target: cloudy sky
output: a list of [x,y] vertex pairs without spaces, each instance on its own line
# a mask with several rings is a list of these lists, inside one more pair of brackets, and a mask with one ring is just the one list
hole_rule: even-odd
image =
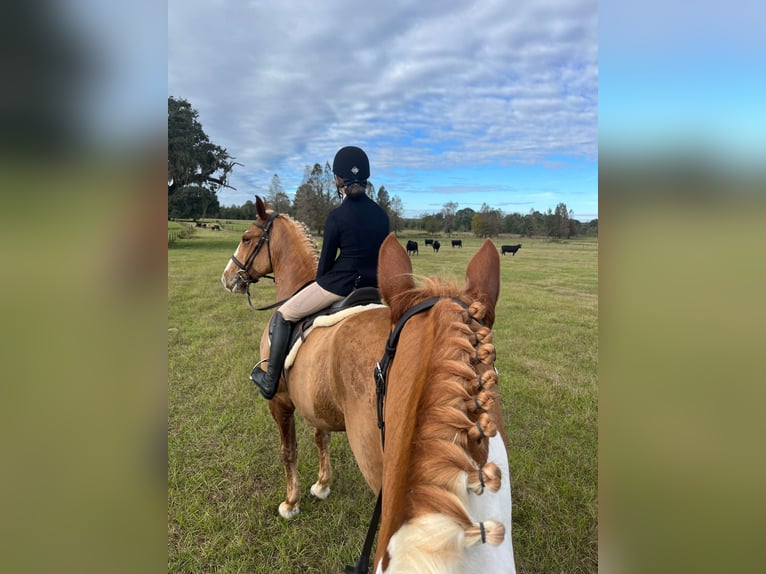
[[598,13],[596,0],[445,0],[438,2],[391,1],[366,3],[338,0],[275,1],[168,0],[168,94],[190,101],[211,141],[227,149],[244,167],[237,166],[230,180],[235,190],[222,190],[218,195],[222,205],[240,204],[267,191],[273,174],[278,174],[286,192],[292,196],[303,176],[305,166],[331,161],[338,148],[355,144],[365,149],[371,159],[371,182],[401,199],[407,217],[440,210],[447,201],[478,210],[484,202],[507,213],[552,210],[561,201],[583,221],[598,217],[597,161],[598,157]]

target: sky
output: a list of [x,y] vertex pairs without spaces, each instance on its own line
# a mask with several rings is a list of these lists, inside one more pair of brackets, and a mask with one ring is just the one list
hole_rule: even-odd
[[355,144],[366,151],[371,161],[371,182],[401,200],[406,218],[439,211],[449,201],[478,211],[484,203],[505,213],[553,210],[562,201],[582,222],[598,217],[598,5],[596,0],[514,1],[503,0],[418,2],[400,0],[364,4],[347,0],[246,1],[200,0],[169,0],[167,47],[168,95],[185,99],[199,112],[199,120],[213,143],[225,148],[239,162],[230,178],[231,189],[219,190],[220,205],[239,205],[267,192],[275,173],[291,198],[302,180],[306,166],[331,162],[337,149]]
[[612,151],[636,157],[667,155],[682,150],[702,153],[721,167],[762,170],[766,164],[766,45],[763,33],[766,10],[757,0],[736,0],[726,3],[709,0],[695,1],[693,11],[682,1],[646,0],[640,3],[628,3],[606,0],[599,4],[599,146],[602,161]]

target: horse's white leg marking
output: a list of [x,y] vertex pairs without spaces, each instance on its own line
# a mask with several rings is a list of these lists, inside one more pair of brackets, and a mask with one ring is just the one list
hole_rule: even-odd
[[497,434],[489,440],[488,462],[494,462],[500,468],[502,475],[501,486],[498,492],[492,493],[486,488],[481,496],[469,492],[468,499],[468,512],[472,519],[477,522],[493,519],[503,523],[506,529],[504,541],[499,545],[481,544],[468,548],[465,553],[466,573],[493,573],[512,574],[516,573],[513,551],[511,529],[511,513],[512,509],[511,492],[511,478],[506,448],[501,435]]
[[318,450],[319,458],[319,471],[317,481],[311,486],[310,491],[312,495],[321,500],[326,499],[329,495],[331,490],[330,485],[332,473],[331,468],[329,451],[330,443],[330,433],[315,428],[314,435],[315,443]]
[[294,517],[299,514],[300,510],[298,505],[291,505],[283,501],[279,506],[279,514],[285,519],[290,519]]
[[312,495],[321,500],[326,499],[329,495],[331,491],[330,487],[323,487],[317,482],[311,486],[310,491]]

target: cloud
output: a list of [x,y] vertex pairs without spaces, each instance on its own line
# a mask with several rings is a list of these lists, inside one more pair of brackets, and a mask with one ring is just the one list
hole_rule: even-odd
[[200,120],[211,139],[229,150],[246,167],[237,169],[232,180],[235,187],[262,172],[279,173],[286,183],[301,176],[305,165],[331,160],[337,148],[350,144],[362,145],[371,157],[373,174],[399,168],[426,170],[455,166],[533,164],[563,155],[597,161],[597,3],[593,0],[501,2],[390,2],[364,6],[344,0],[317,3],[304,0],[288,3],[271,1],[239,3],[169,0],[169,94],[187,99],[200,113]]

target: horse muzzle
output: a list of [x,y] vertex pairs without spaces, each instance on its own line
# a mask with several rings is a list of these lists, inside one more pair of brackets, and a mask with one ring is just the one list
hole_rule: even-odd
[[220,279],[225,289],[234,294],[241,293],[246,293],[247,289],[248,281],[243,278],[239,272],[228,277],[225,272]]

